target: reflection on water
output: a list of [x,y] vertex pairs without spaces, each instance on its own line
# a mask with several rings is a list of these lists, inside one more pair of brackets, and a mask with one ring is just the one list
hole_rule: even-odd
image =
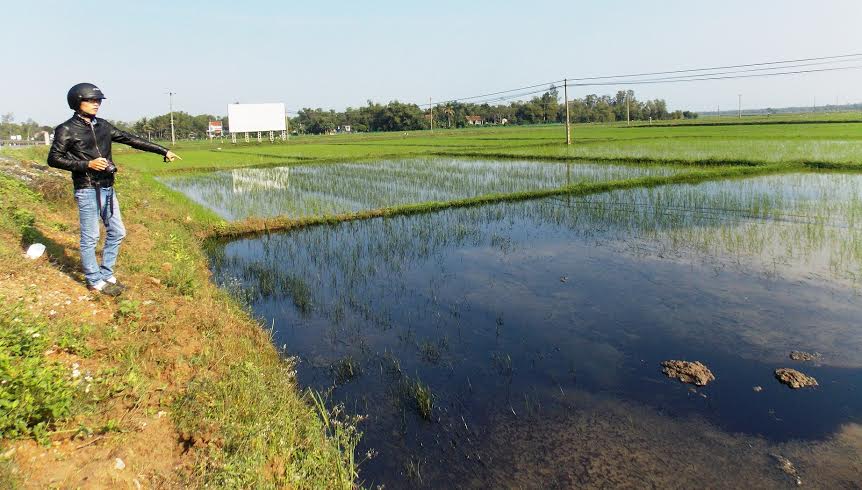
[[259,169],[237,169],[198,175],[163,178],[164,183],[231,220],[252,216],[265,217],[284,215],[293,217],[350,212],[416,202],[446,201],[488,194],[557,188],[570,183],[615,180],[634,177],[672,174],[676,171],[666,167],[640,167],[616,165],[548,163],[439,158],[388,160],[370,163],[342,163],[290,166]]
[[[357,413],[368,414],[363,443],[380,454],[361,468],[365,481],[399,487],[421,483],[430,486],[685,486],[700,474],[715,488],[750,481],[773,487],[789,483],[770,453],[796,458],[804,480],[823,487],[844,484],[859,471],[857,427],[862,411],[862,310],[855,280],[862,271],[860,176],[793,174],[691,185],[628,190],[574,199],[556,198],[315,227],[212,247],[215,279],[249,302],[257,314],[275,322],[275,340],[303,359],[298,369],[300,383],[320,389],[333,386],[332,397]],[[718,380],[696,391],[662,376],[658,362],[668,358],[700,360],[710,366]],[[795,367],[819,379],[819,389],[792,392],[771,377],[776,367]],[[795,349],[821,352],[821,364],[798,364],[786,358]],[[422,418],[415,386],[431,390],[431,421]],[[341,366],[358,366],[345,377]]]

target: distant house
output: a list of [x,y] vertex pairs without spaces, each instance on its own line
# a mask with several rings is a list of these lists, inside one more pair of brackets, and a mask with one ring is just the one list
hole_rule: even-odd
[[505,125],[509,122],[507,118],[502,118],[500,122],[500,124]]
[[468,115],[466,116],[465,116],[467,124],[470,125],[482,125],[483,123],[483,119],[481,116],[475,115]]
[[223,127],[221,121],[210,121],[208,125],[207,134],[211,140],[213,137],[221,137],[223,134]]

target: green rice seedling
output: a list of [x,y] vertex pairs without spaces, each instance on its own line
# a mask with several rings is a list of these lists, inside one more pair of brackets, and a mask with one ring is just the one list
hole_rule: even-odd
[[418,345],[421,359],[432,364],[436,364],[440,362],[442,355],[442,351],[448,347],[448,342],[444,337],[435,342],[429,340],[425,340]]
[[408,480],[412,482],[416,485],[422,486],[421,463],[420,459],[410,456],[405,464],[405,472]]
[[404,385],[405,393],[413,407],[424,420],[430,421],[432,417],[433,406],[434,400],[434,396],[430,388],[419,379],[412,379],[408,377],[404,379],[405,387]]
[[381,371],[386,374],[390,379],[395,380],[401,379],[403,377],[403,373],[399,359],[390,351],[386,350],[380,358]]
[[498,374],[504,377],[508,378],[512,377],[514,371],[511,356],[500,352],[494,352],[491,357],[492,363]]
[[335,385],[342,385],[360,376],[362,373],[361,363],[349,355],[338,360],[329,367],[333,377]]

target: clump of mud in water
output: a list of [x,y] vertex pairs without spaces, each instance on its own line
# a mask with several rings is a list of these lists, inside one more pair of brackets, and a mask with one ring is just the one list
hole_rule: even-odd
[[677,360],[662,361],[663,373],[669,377],[677,379],[684,383],[694,384],[698,386],[703,386],[710,382],[715,380],[715,377],[709,369],[703,364],[697,361],[693,362]]
[[794,389],[800,389],[798,388],[818,386],[816,379],[801,372],[790,368],[780,368],[775,370],[775,377],[782,383]]
[[819,353],[811,353],[800,351],[792,351],[790,354],[790,359],[796,361],[813,361],[818,360],[820,356]]

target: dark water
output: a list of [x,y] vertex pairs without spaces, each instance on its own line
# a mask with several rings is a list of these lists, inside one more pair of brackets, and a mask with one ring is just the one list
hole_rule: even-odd
[[[811,186],[835,189],[859,185],[858,178],[789,176],[645,191],[625,191],[579,200],[556,198],[316,227],[216,245],[211,250],[216,281],[250,303],[255,313],[275,323],[275,342],[301,359],[297,375],[302,385],[331,391],[331,400],[365,416],[360,455],[373,448],[378,455],[360,467],[363,481],[388,487],[521,486],[683,485],[702,477],[720,487],[763,477],[762,485],[779,487],[789,481],[768,456],[778,449],[816,455],[818,445],[862,420],[862,302],[854,279],[859,269],[855,198],[840,192],[812,193]],[[718,380],[697,390],[663,376],[659,363],[667,359],[700,360],[709,366]],[[621,452],[636,446],[653,455],[679,455],[691,464],[716,456],[690,479],[662,461],[628,462]],[[806,469],[823,481],[852,482],[859,461],[840,453],[823,468],[812,462]],[[771,374],[777,367],[792,367],[816,377],[820,387],[794,391],[778,383]],[[430,421],[422,418],[408,387],[418,380],[434,394]],[[823,354],[818,364],[789,361],[788,352],[799,349]]]

